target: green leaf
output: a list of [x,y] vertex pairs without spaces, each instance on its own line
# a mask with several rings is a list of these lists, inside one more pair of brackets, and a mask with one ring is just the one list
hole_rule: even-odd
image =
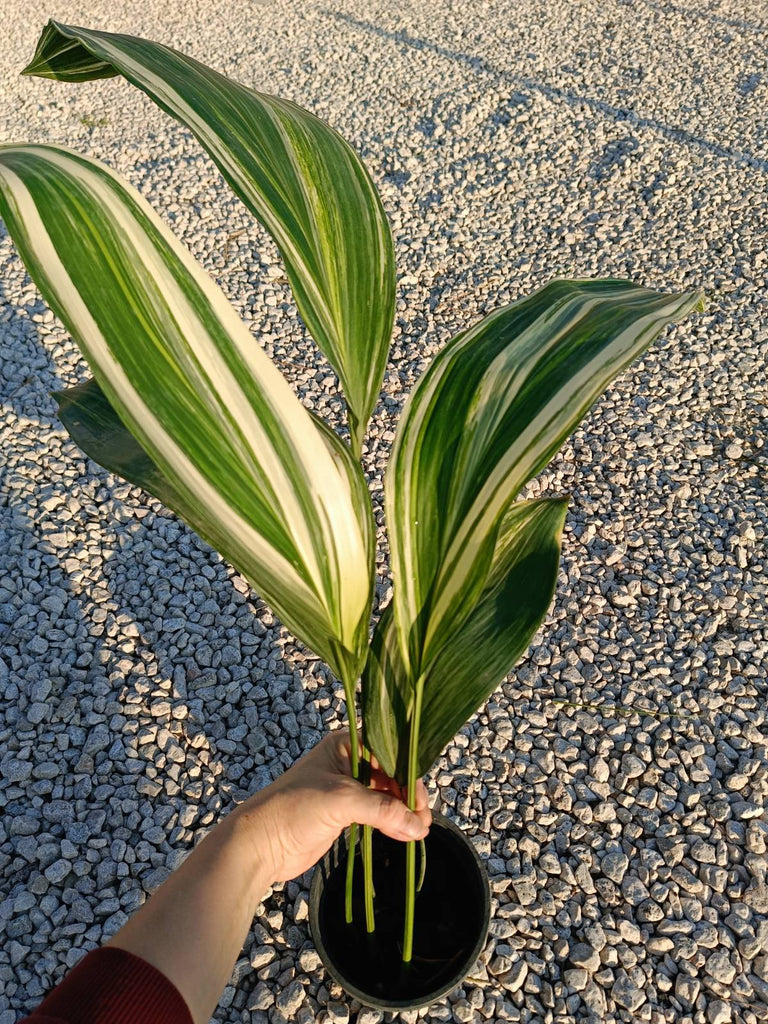
[[[502,520],[486,584],[477,603],[462,626],[453,634],[425,673],[418,734],[417,775],[425,774],[451,739],[508,674],[526,650],[551,603],[558,574],[561,536],[569,499],[559,498],[514,503]],[[385,771],[404,786],[408,777],[410,729],[415,681],[401,659],[390,602],[375,631],[372,649],[363,677],[363,716],[367,741]]]
[[171,508],[183,505],[183,498],[127,428],[112,407],[96,381],[92,379],[84,383],[52,394],[57,401],[59,417],[74,441],[90,458],[109,471],[142,488]]
[[474,608],[489,571],[501,518],[525,483],[543,469],[609,383],[649,346],[665,325],[702,306],[702,293],[665,294],[617,280],[554,281],[527,298],[497,311],[454,339],[439,353],[410,396],[399,423],[385,482],[387,523],[394,581],[393,611],[402,658],[414,680],[423,674]]
[[[84,383],[52,394],[58,402],[58,414],[73,440],[90,458],[109,471],[142,488],[184,516],[184,500],[172,483],[142,447],[114,410],[95,378]],[[361,530],[366,552],[375,550],[375,526],[371,513],[370,497],[365,480],[349,450],[334,431],[318,416],[310,410],[310,416],[328,446],[330,455],[347,475]],[[355,649],[366,647],[368,623],[366,618],[361,620],[361,635],[356,638]]]
[[549,608],[555,591],[560,561],[561,539],[568,503],[566,498],[514,503],[502,521],[490,572],[478,602],[460,629],[449,639],[432,664],[425,679],[419,735],[419,774],[427,771],[444,747],[507,675],[526,651]]
[[105,397],[157,471],[119,433],[102,403],[84,407],[82,393],[64,405],[67,418],[79,417],[78,436],[92,439],[104,423],[100,454],[118,472],[127,472],[153,490],[252,583],[287,626],[343,676],[357,675],[364,663],[373,586],[373,530],[370,507],[360,512],[365,481],[349,450],[311,417],[216,286],[141,197],[104,166],[57,146],[0,146],[0,212],[34,282],[80,346]]
[[[373,636],[361,682],[361,709],[364,745],[374,753],[382,769],[402,786],[407,782],[407,761],[409,741],[409,712],[414,682],[402,658],[393,617],[393,604],[391,601],[382,611]],[[406,750],[401,754],[401,745]]]
[[341,380],[348,405],[353,450],[359,458],[366,427],[379,393],[389,353],[395,304],[395,265],[391,234],[378,193],[357,154],[330,126],[296,104],[254,91],[163,45],[132,36],[92,31],[50,21],[41,35],[35,55],[23,73],[65,81],[82,81],[121,74],[195,134],[239,197],[273,236],[282,256],[297,305],[311,333]]

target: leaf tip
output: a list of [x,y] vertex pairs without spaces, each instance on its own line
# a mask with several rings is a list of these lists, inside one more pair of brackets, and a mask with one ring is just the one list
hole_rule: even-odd
[[556,503],[559,523],[559,535],[561,540],[565,528],[565,524],[571,500],[573,497],[573,492],[569,492],[559,495],[553,500]]
[[21,70],[20,75],[23,76],[33,76],[40,73],[44,65],[33,57],[33,59]]
[[26,77],[27,76],[51,77],[47,62],[38,60],[34,57],[20,72],[20,76]]

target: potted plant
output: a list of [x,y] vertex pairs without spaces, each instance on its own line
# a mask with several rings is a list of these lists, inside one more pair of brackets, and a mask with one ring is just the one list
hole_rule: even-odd
[[[34,281],[79,345],[95,379],[57,394],[60,417],[75,441],[98,463],[161,499],[243,574],[295,635],[327,662],[344,685],[351,732],[352,773],[364,783],[374,756],[414,807],[416,780],[521,657],[547,611],[555,587],[567,496],[516,502],[519,492],[547,463],[614,377],[645,350],[666,324],[702,307],[701,293],[665,294],[619,280],[556,281],[470,326],[442,348],[418,383],[400,418],[387,472],[385,497],[394,591],[370,635],[374,585],[375,533],[370,497],[360,462],[365,431],[382,383],[394,317],[395,269],[391,235],[379,196],[359,158],[332,128],[292,102],[249,90],[182,54],[145,39],[75,28],[51,21],[25,73],[73,82],[121,74],[194,132],[236,192],[277,242],[301,316],[341,381],[347,403],[349,442],[304,407],[210,279],[139,194],[101,164],[56,145],[0,146],[0,212]],[[361,1001],[390,1008],[425,1005],[461,981],[483,945],[489,916],[488,888],[478,858],[458,829],[438,817],[426,845],[396,844],[353,826],[324,860],[313,882],[312,929],[327,966]],[[358,684],[363,736],[357,729]]]

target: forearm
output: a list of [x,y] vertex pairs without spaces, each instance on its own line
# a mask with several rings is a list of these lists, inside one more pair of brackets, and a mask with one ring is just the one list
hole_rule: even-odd
[[264,859],[259,856],[259,842],[255,842],[252,822],[246,827],[236,811],[217,826],[107,944],[127,950],[143,958],[165,974],[174,984],[187,1002],[195,1024],[207,1024],[231,975],[232,969],[245,940],[259,902],[272,881]]

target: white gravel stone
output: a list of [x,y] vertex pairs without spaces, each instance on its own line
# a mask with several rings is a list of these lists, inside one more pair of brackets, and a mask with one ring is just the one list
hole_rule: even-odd
[[348,1024],[350,1017],[350,1011],[349,1007],[346,1003],[334,1000],[330,1000],[326,1005],[326,1011],[330,1020],[337,1024]]
[[580,943],[572,947],[569,954],[569,959],[576,967],[580,967],[590,973],[598,969],[601,961],[598,952],[590,945],[586,943]]
[[356,1024],[381,1024],[384,1014],[379,1010],[367,1007],[363,1007],[359,1012],[357,1017]]
[[618,884],[623,881],[629,862],[625,854],[620,851],[608,851],[600,862],[600,868],[603,874]]
[[611,989],[611,996],[613,1000],[618,1006],[633,1012],[637,1010],[646,1000],[646,995],[628,976],[625,971],[620,971],[617,976]]
[[519,960],[499,979],[506,990],[511,993],[517,992],[522,986],[528,974],[528,964],[523,960]]
[[303,1001],[305,996],[305,990],[301,982],[296,980],[291,982],[281,991],[276,995],[276,1005],[278,1009],[287,1016],[296,1013]]
[[716,999],[709,1002],[706,1009],[706,1017],[708,1024],[728,1024],[732,1019],[732,1010],[730,1005],[722,999]]
[[707,958],[704,968],[707,975],[722,984],[728,985],[732,983],[736,975],[736,969],[730,959],[727,951],[723,949],[718,949]]

